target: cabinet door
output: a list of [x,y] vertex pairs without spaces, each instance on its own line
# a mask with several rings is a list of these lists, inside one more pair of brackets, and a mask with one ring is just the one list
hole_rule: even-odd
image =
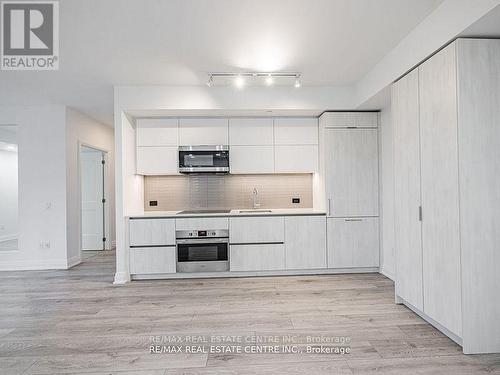
[[326,268],[326,216],[289,216],[285,218],[285,237],[286,269],[309,269]]
[[416,69],[392,85],[392,109],[394,145],[394,164],[395,190],[394,194],[395,214],[396,282],[396,294],[423,312],[422,256],[422,228],[419,218],[420,194],[420,152],[418,78],[418,69]]
[[175,245],[175,224],[174,219],[164,219],[157,218],[153,219],[130,219],[129,224],[129,242],[130,246],[136,246]]
[[318,169],[318,145],[296,145],[294,146],[275,146],[275,173],[315,173]]
[[230,218],[230,244],[266,243],[284,243],[284,217],[280,216],[267,217],[259,216],[254,217],[240,217]]
[[274,147],[272,146],[230,146],[230,170],[232,174],[247,174],[270,173],[274,173]]
[[152,274],[161,274],[176,273],[176,249],[174,245],[169,247],[158,247],[136,248],[130,249],[130,273],[143,275]]
[[457,335],[461,337],[461,289],[460,266],[458,161],[457,106],[455,44],[453,43],[422,64],[419,69],[421,162],[421,182],[423,217],[422,221],[423,243],[423,263],[424,313]]
[[325,156],[325,178],[328,215],[332,217],[377,216],[379,203],[378,192],[378,142],[376,129],[326,129]]
[[143,146],[137,148],[137,174],[146,175],[167,175],[178,174],[178,147],[141,147]]
[[327,236],[328,246],[328,268],[334,268],[379,267],[379,241],[378,218],[330,218],[326,220],[328,232]]
[[228,145],[228,119],[222,118],[194,118],[192,119],[180,119],[179,124],[179,144],[183,146],[188,145]]
[[230,245],[230,271],[256,271],[279,270],[285,270],[285,252],[283,244],[254,244],[250,245]]
[[178,119],[138,119],[136,130],[137,138],[136,142],[137,146],[178,146]]
[[238,145],[238,146],[245,145],[273,145],[273,119],[269,118],[239,118],[235,119],[229,119],[229,143],[231,146]]
[[321,120],[325,125],[325,127],[347,128],[348,127],[376,128],[378,127],[378,112],[326,112],[321,116]]
[[276,145],[318,145],[318,118],[276,118],[274,121],[274,139]]

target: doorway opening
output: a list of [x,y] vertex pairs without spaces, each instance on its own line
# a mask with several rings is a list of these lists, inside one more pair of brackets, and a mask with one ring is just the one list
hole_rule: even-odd
[[106,193],[107,193],[107,186],[106,179],[107,173],[106,168],[107,152],[92,147],[80,145],[80,183],[81,215],[80,219],[81,225],[81,240],[80,238],[82,260],[99,252],[110,248],[108,231],[109,225],[106,219],[108,208]]

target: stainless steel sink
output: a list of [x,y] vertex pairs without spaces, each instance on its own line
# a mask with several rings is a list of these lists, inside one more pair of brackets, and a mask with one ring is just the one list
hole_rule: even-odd
[[272,213],[272,210],[264,210],[257,209],[253,210],[240,210],[239,213]]

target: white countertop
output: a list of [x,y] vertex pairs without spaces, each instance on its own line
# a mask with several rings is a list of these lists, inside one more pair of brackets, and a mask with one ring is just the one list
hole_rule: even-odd
[[326,211],[315,210],[311,208],[292,208],[288,209],[259,209],[255,210],[249,209],[234,209],[227,213],[221,213],[179,214],[180,211],[147,211],[142,214],[128,216],[131,218],[152,218],[156,217],[167,218],[176,218],[199,217],[222,217],[245,216],[295,216],[318,215],[326,215]]

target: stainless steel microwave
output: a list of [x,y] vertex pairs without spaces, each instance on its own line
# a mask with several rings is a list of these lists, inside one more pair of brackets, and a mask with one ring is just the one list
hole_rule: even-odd
[[217,145],[213,146],[179,146],[178,152],[179,168],[179,173],[229,173],[229,146],[225,145]]

